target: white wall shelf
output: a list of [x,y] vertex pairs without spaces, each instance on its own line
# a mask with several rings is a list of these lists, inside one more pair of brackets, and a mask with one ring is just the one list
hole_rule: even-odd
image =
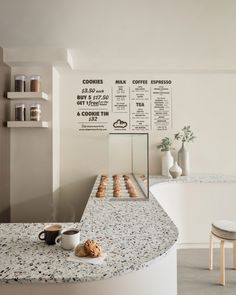
[[7,95],[7,99],[14,100],[48,100],[48,94],[44,92],[8,92]]
[[36,121],[8,121],[7,123],[7,127],[10,128],[48,128],[48,122],[44,121],[38,121],[40,122]]

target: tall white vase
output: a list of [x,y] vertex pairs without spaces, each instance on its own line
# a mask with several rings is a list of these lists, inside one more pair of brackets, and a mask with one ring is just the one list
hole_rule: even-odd
[[173,160],[174,162],[173,156],[172,156],[170,151],[165,151],[164,153],[163,151],[162,162],[162,175],[164,176],[171,177],[170,172],[169,174],[169,170],[173,165]]
[[184,143],[182,143],[182,146],[178,153],[178,163],[182,170],[182,176],[188,176],[190,172],[189,154],[189,153],[186,148]]

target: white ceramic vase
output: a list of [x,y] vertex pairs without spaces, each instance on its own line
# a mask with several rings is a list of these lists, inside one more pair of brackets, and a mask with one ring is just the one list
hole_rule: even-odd
[[178,163],[182,170],[182,176],[188,176],[190,172],[189,154],[189,153],[186,148],[184,143],[182,143],[182,146],[178,153]]
[[172,165],[173,167],[173,156],[172,156],[170,151],[165,151],[164,153],[163,151],[162,160],[162,175],[164,176],[171,177],[170,172],[169,174],[169,169],[170,169]]
[[175,161],[173,166],[169,169],[170,175],[174,178],[179,178],[177,177],[181,176],[182,172],[182,170],[180,166],[178,165],[177,161]]

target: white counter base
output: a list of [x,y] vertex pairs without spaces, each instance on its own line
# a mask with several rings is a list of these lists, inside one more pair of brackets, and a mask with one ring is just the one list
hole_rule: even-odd
[[[211,223],[215,220],[221,219],[232,220],[236,220],[235,208],[236,206],[236,183],[164,183],[155,185],[151,187],[151,192],[173,221],[178,228],[179,232],[178,248],[209,248],[209,234],[211,227]],[[215,246],[220,245],[217,242]]]

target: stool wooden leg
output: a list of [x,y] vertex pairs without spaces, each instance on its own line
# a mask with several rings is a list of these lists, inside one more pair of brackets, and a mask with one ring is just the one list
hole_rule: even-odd
[[233,268],[236,269],[236,242],[233,242]]
[[209,238],[209,270],[212,270],[213,268],[213,238],[212,233],[210,233]]
[[220,245],[220,284],[224,286],[225,284],[225,255],[224,246],[224,242],[225,241],[221,240]]

